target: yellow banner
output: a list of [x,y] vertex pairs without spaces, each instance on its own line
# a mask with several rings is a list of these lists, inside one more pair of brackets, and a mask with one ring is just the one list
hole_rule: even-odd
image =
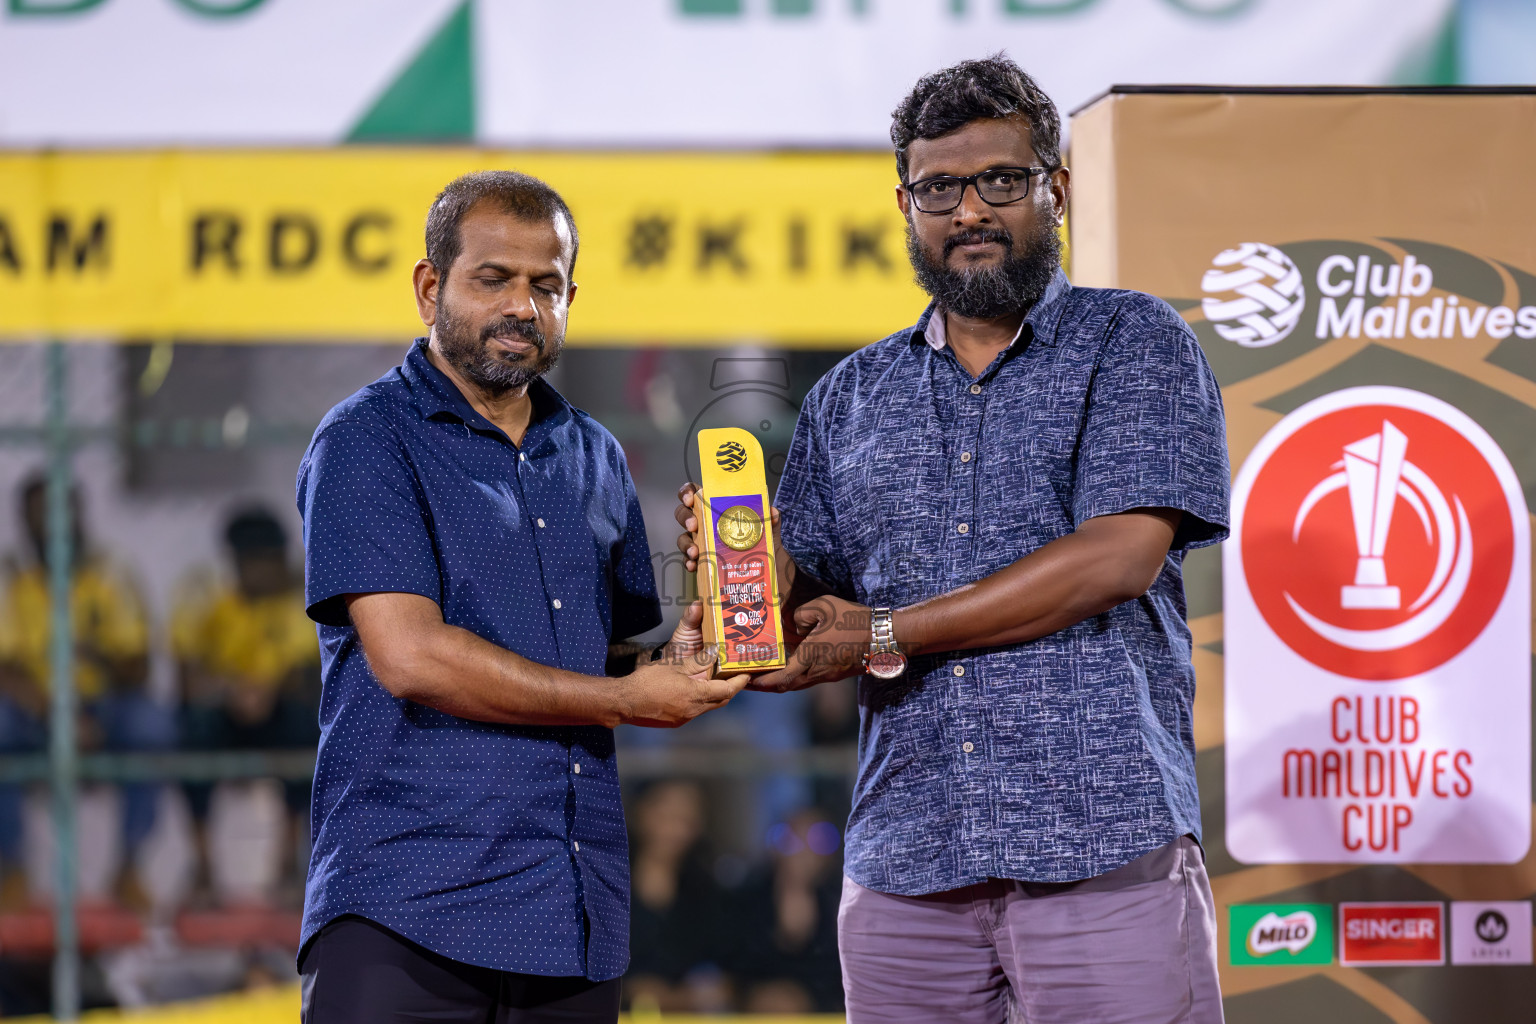
[[423,223],[431,199],[455,175],[482,168],[514,168],[542,178],[561,191],[574,211],[582,241],[576,279],[582,288],[570,320],[570,342],[578,344],[703,344],[759,341],[803,347],[844,347],[866,343],[914,321],[926,301],[912,281],[894,197],[895,167],[888,153],[736,154],[537,153],[356,148],[343,150],[38,154],[0,154],[0,339],[79,338],[175,338],[181,340],[380,340],[421,333],[411,293],[411,267],[424,254]]

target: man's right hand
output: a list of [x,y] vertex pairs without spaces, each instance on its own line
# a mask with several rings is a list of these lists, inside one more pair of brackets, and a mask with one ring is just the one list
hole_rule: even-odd
[[623,679],[622,699],[625,709],[621,721],[627,724],[660,728],[677,728],[706,712],[725,706],[751,679],[745,674],[720,679],[714,678],[715,651],[707,649],[678,659],[665,658],[654,662],[644,662]]
[[677,537],[677,547],[685,557],[685,567],[688,572],[697,572],[699,551],[694,542],[694,534],[697,530],[697,520],[694,508],[697,498],[695,485],[689,481],[680,487],[678,493],[679,502],[674,511],[674,517],[677,522],[686,532]]

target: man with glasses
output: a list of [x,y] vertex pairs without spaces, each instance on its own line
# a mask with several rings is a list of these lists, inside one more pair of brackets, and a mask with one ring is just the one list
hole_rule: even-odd
[[[926,76],[895,111],[892,127],[911,264],[934,301],[914,326],[854,353],[820,381],[804,402],[777,496],[794,626],[805,636],[787,669],[755,680],[759,688],[792,689],[860,673],[860,762],[848,832],[839,935],[849,1022],[938,1020],[1002,1024],[1014,1002],[1031,1024],[1221,1021],[1213,903],[1200,848],[1192,717],[1194,682],[1181,576],[1184,552],[1226,536],[1229,475],[1220,392],[1189,328],[1165,302],[1137,292],[1072,287],[1060,269],[1058,232],[1070,192],[1055,107],[1023,71],[1001,54]],[[692,497],[686,487],[677,518],[692,529]]]

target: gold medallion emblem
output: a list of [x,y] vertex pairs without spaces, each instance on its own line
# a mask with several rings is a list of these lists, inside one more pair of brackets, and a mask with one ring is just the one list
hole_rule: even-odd
[[750,507],[738,505],[727,509],[720,517],[717,524],[719,536],[728,547],[738,551],[745,551],[756,545],[763,533],[763,523],[761,517]]

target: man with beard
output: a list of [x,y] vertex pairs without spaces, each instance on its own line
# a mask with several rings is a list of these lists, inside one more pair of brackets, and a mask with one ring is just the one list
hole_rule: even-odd
[[299,470],[297,496],[306,529],[306,609],[318,623],[323,665],[322,733],[314,783],[313,844],[299,959],[307,1024],[433,1020],[613,1022],[627,958],[629,871],[611,728],[620,723],[673,727],[728,701],[747,679],[711,680],[711,658],[685,639],[698,636],[699,607],[688,609],[669,657],[649,660],[622,679],[603,676],[610,643],[652,629],[662,618],[640,508],[621,448],[610,434],[542,379],[560,355],[579,240],[570,211],[554,189],[514,172],[482,172],[454,180],[430,207],[424,259],[414,268],[415,298],[431,336],[416,341],[402,365],[334,408],[321,423]]
[[[1200,847],[1192,723],[1193,675],[1181,577],[1184,552],[1222,539],[1227,525],[1228,467],[1219,390],[1190,330],[1167,304],[1142,293],[1072,287],[1059,268],[1058,232],[1070,192],[1054,105],[1023,71],[1001,54],[926,76],[893,114],[898,192],[917,280],[935,299],[915,325],[849,356],[814,387],[803,405],[777,496],[794,628],[805,634],[787,669],[754,681],[767,689],[797,688],[861,672],[859,766],[847,836],[839,937],[849,1022],[946,1021],[1002,1024],[1014,1002],[1031,1024],[1221,1021],[1212,899]],[[692,530],[692,496],[686,491],[677,518]],[[687,534],[678,543],[695,560]]]

